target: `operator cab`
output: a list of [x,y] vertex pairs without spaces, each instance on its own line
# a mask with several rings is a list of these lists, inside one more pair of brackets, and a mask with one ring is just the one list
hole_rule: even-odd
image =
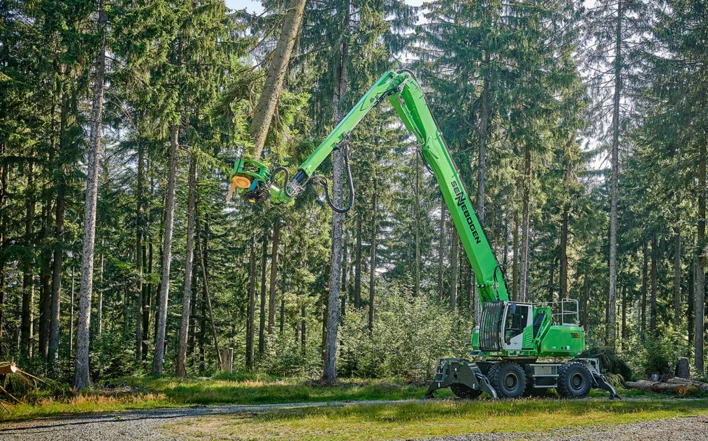
[[507,302],[504,309],[504,314],[502,322],[503,326],[502,332],[503,338],[502,347],[506,350],[521,350],[523,347],[525,331],[526,328],[533,325],[533,305],[529,304]]

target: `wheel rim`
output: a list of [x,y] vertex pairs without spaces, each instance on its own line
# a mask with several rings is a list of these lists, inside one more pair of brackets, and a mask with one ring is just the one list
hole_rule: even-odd
[[570,386],[573,390],[578,391],[582,390],[584,386],[585,380],[584,376],[579,372],[578,372],[571,376],[570,381]]
[[510,373],[505,377],[504,381],[504,385],[506,389],[510,391],[514,390],[517,386],[518,382],[518,380],[517,376],[513,373]]

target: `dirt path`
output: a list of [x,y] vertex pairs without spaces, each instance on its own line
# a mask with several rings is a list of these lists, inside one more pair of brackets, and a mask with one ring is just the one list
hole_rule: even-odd
[[[68,417],[39,419],[0,426],[0,440],[37,441],[74,441],[95,440],[99,441],[166,440],[175,440],[179,439],[165,434],[159,427],[185,419],[202,416],[260,412],[264,412],[274,409],[322,406],[343,406],[352,402],[328,402],[326,403],[302,403],[267,405],[239,405],[198,407],[121,412],[105,414],[93,414]],[[687,417],[655,421],[571,430],[561,430],[548,433],[503,434],[471,435],[431,439],[430,441],[532,440],[573,441],[599,440],[606,441],[689,441],[708,440],[708,417]],[[398,403],[402,401],[363,401],[356,404],[375,404]]]

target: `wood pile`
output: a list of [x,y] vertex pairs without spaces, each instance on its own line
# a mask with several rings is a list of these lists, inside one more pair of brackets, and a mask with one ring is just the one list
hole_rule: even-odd
[[708,392],[708,383],[704,383],[699,381],[676,377],[673,377],[664,382],[658,381],[641,380],[637,381],[630,381],[623,383],[626,388],[636,389],[649,392],[672,394],[679,396],[684,396],[690,393]]

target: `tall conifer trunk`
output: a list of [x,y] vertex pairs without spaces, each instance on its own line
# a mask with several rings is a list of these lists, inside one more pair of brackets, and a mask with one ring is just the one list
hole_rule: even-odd
[[617,2],[617,13],[614,69],[614,79],[615,85],[613,107],[612,134],[612,163],[611,190],[610,231],[609,260],[609,287],[607,307],[607,326],[606,343],[609,347],[614,348],[616,337],[616,312],[617,258],[617,212],[618,190],[619,164],[620,101],[622,82],[621,76],[622,64],[621,58],[622,36],[622,23],[623,17],[622,0]]
[[450,257],[451,265],[449,295],[449,303],[450,309],[454,311],[457,305],[458,284],[459,276],[459,244],[460,240],[457,232],[455,228],[451,228],[451,250]]
[[361,270],[362,260],[362,219],[361,211],[357,211],[356,218],[356,231],[357,235],[356,242],[355,275],[354,290],[354,303],[356,308],[360,308],[361,294],[361,278],[362,274]]
[[278,263],[278,252],[280,237],[280,223],[277,219],[273,228],[273,237],[271,257],[270,291],[269,293],[268,312],[268,334],[273,335],[275,331],[276,306]]
[[[34,283],[33,260],[30,253],[22,259],[23,271],[22,298],[21,327],[21,333],[20,340],[21,354],[25,357],[31,358],[33,354],[32,348],[33,326],[34,319],[33,314],[34,292]],[[25,203],[25,214],[24,237],[23,241],[26,247],[30,247],[33,229],[36,204],[33,193],[34,181],[34,174],[33,161],[28,165],[27,180],[27,188],[30,193],[27,197]]]
[[377,188],[376,181],[374,181],[372,199],[372,234],[370,250],[370,265],[369,302],[369,308],[368,323],[369,331],[373,332],[375,313],[375,298],[376,270],[377,266],[376,262],[377,254],[377,236],[378,232],[377,205]]
[[266,229],[263,234],[262,245],[261,267],[260,302],[259,339],[258,354],[262,357],[265,351],[265,337],[266,315],[266,304],[267,300],[266,296],[267,290],[267,257],[268,255],[267,250],[269,229]]
[[[336,361],[337,335],[339,319],[339,305],[342,253],[344,214],[335,211],[332,215],[332,241],[329,282],[329,290],[327,302],[327,307],[325,357],[323,376],[324,381],[336,382]],[[347,103],[346,98],[348,92],[349,78],[348,68],[349,58],[349,33],[351,8],[349,0],[344,0],[339,11],[342,22],[341,34],[341,41],[335,51],[336,56],[333,103],[334,111],[334,121],[336,125],[346,114]],[[344,156],[341,149],[336,149],[333,153],[333,193],[334,205],[342,207],[343,195]]]
[[446,253],[445,243],[446,211],[447,209],[444,197],[441,197],[440,211],[440,224],[439,247],[438,283],[438,293],[437,298],[438,302],[442,301],[444,289],[444,257]]
[[105,25],[106,17],[102,1],[99,1],[98,13],[99,17],[98,28],[102,36],[102,40],[97,54],[93,92],[87,167],[83,249],[80,294],[79,317],[77,331],[77,347],[73,385],[76,389],[80,390],[89,386],[89,340],[92,286],[93,282],[93,268],[96,222],[96,213],[100,163],[102,154],[101,135],[104,90],[106,35]]
[[163,366],[166,337],[167,314],[170,279],[170,275],[175,204],[175,192],[178,157],[179,133],[179,124],[173,124],[171,128],[170,141],[170,163],[166,193],[165,212],[165,222],[160,289],[159,298],[159,308],[157,312],[157,325],[153,363],[151,371],[152,375],[161,375]]
[[176,363],[176,376],[181,378],[186,375],[186,364],[187,344],[189,328],[189,322],[191,311],[191,301],[194,259],[195,229],[195,208],[197,177],[196,153],[193,152],[190,156],[188,179],[187,235],[187,240],[185,256],[185,276],[184,289],[182,301],[182,311],[179,334],[178,347],[178,353]]
[[530,148],[527,144],[524,149],[524,163],[522,209],[522,220],[520,264],[519,287],[519,301],[526,302],[528,294],[529,260],[530,255],[529,251],[530,233],[530,203],[531,181],[531,155]]
[[707,261],[706,252],[706,239],[705,235],[706,221],[706,147],[704,142],[699,142],[699,148],[698,193],[698,219],[697,232],[698,260],[696,272],[695,307],[694,306],[695,322],[695,338],[694,353],[696,370],[698,375],[703,375],[704,371],[704,332],[705,270]]
[[136,341],[136,360],[142,360],[143,338],[143,316],[144,312],[143,283],[144,256],[143,241],[143,219],[144,209],[143,205],[144,191],[144,148],[142,140],[138,140],[137,188],[136,191],[136,200],[137,204],[136,211],[136,241],[135,245],[136,261],[137,282],[136,287],[137,298],[136,307],[135,335]]
[[252,237],[250,247],[249,272],[248,303],[247,308],[246,347],[246,369],[250,372],[253,368],[253,360],[254,352],[253,348],[254,332],[255,295],[256,267],[255,238]]

